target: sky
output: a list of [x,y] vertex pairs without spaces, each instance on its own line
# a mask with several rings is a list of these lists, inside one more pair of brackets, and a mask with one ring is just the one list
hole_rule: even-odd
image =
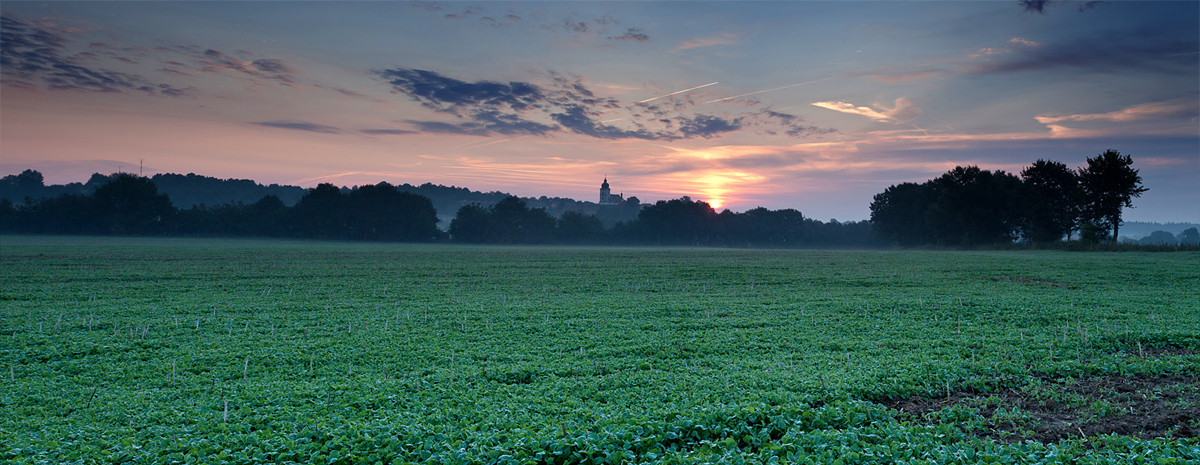
[[94,172],[190,173],[289,185],[440,184],[516,194],[597,201],[600,182],[607,177],[613,191],[648,202],[690,196],[720,209],[793,208],[821,221],[869,219],[871,198],[893,184],[930,180],[959,165],[1017,173],[1040,158],[1078,167],[1109,148],[1131,155],[1148,191],[1125,212],[1125,221],[1200,222],[1200,1],[966,1],[494,2],[6,2],[0,3],[3,18],[0,65],[0,176],[38,169],[49,183],[83,182]]

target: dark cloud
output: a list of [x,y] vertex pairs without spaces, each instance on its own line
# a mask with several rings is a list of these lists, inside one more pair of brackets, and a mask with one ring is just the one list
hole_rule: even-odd
[[0,15],[0,78],[6,84],[13,84],[27,89],[43,87],[56,90],[71,90],[108,93],[137,90],[155,93],[155,85],[138,76],[101,68],[94,68],[81,65],[81,60],[91,60],[96,58],[95,54],[66,58],[64,49],[69,41],[63,37],[45,29],[33,26],[6,15]]
[[620,139],[671,140],[679,139],[681,137],[663,133],[654,133],[641,129],[634,131],[623,130],[617,127],[605,125],[595,120],[583,107],[576,105],[568,105],[564,113],[554,113],[550,115],[553,120],[572,132],[602,139]]
[[415,131],[394,129],[366,129],[359,132],[370,135],[399,135],[416,134],[419,132]]
[[343,132],[338,128],[330,126],[296,120],[277,120],[279,121],[259,122],[252,122],[251,124],[262,126],[277,128],[306,131],[319,133],[334,134]]
[[509,14],[502,17],[506,20],[511,21],[520,21],[523,19],[519,16]]
[[543,124],[523,119],[516,115],[500,113],[499,111],[480,111],[472,116],[472,121],[457,123],[451,123],[432,121],[417,121],[411,120],[406,122],[414,125],[424,132],[487,136],[494,134],[513,135],[536,135],[540,136],[560,130],[557,126]]
[[1047,3],[1050,3],[1051,0],[1018,0],[1018,2],[1023,8],[1027,12],[1031,12],[1044,13],[1044,8]]
[[192,74],[172,69],[166,68],[160,68],[159,71],[178,76],[193,76]]
[[633,41],[641,43],[649,42],[650,38],[642,29],[635,27],[628,29],[623,35],[619,36],[608,37],[609,40],[628,41]]
[[520,112],[539,108],[548,100],[541,89],[534,85],[520,82],[503,83],[488,81],[482,81],[471,83],[447,77],[431,71],[398,68],[374,72],[375,74],[387,80],[395,90],[408,96],[428,108],[451,113],[462,116],[463,109],[476,108],[507,108]]
[[[1018,0],[1019,5],[1023,8],[1025,12],[1033,12],[1045,14],[1045,7],[1053,3],[1061,3],[1065,0]],[[1078,11],[1081,13],[1093,8],[1109,3],[1110,2],[1099,0],[1088,1],[1078,7]]]
[[1093,72],[1108,73],[1131,71],[1148,71],[1172,74],[1194,73],[1197,65],[1195,57],[1198,50],[1194,37],[1172,37],[1168,32],[1156,30],[1144,30],[1137,33],[1125,34],[1085,39],[1065,44],[1048,43],[1037,47],[1021,47],[1008,54],[965,68],[967,74],[985,74],[1056,69],[1061,68],[1078,68]]
[[163,95],[175,97],[194,97],[197,90],[195,87],[189,86],[185,88],[180,88],[174,87],[168,84],[159,84],[157,91]]
[[[708,115],[679,116],[697,105],[687,96],[673,97],[655,105],[634,104],[627,108],[616,99],[597,95],[587,87],[581,78],[548,72],[549,84],[541,86],[526,82],[464,81],[448,77],[432,71],[400,68],[373,72],[392,86],[394,93],[402,94],[432,110],[457,116],[460,120],[455,122],[416,120],[406,121],[422,132],[459,134],[485,136],[493,134],[542,136],[558,132],[568,132],[606,140],[633,139],[668,141],[695,138],[710,139],[751,126],[758,127],[767,126],[795,138],[830,131],[803,124],[801,118],[777,112],[746,113],[727,117]],[[601,115],[628,114],[613,120],[625,120],[620,127],[601,122]]]
[[686,137],[700,137],[706,139],[710,139],[716,137],[722,133],[735,131],[741,128],[741,118],[726,119],[719,117],[708,115],[698,115],[691,118],[681,117],[679,131]]
[[[775,126],[782,126],[786,134],[792,137],[806,137],[810,135],[828,134],[839,132],[835,129],[829,128],[821,128],[814,126],[803,124],[804,120],[797,116],[767,109],[760,111],[759,115],[768,120],[774,120]],[[770,129],[768,133],[775,134]]]
[[268,73],[295,73],[295,71],[288,66],[283,61],[276,59],[259,59],[253,61],[252,64],[260,71]]

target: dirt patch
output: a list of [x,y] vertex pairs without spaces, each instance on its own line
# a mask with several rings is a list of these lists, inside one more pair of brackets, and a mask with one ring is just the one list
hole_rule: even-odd
[[993,277],[984,276],[994,281],[1010,281],[1024,283],[1041,285],[1054,287],[1069,288],[1073,286],[1071,283],[1062,283],[1036,280],[1027,278],[1010,276],[991,276]]
[[960,421],[963,412],[975,412],[983,421],[971,430],[978,435],[1006,442],[1018,442],[1030,439],[1045,442],[1054,442],[1062,439],[1114,434],[1146,439],[1163,437],[1182,438],[1196,438],[1200,432],[1200,377],[1190,376],[1150,377],[1146,376],[1123,377],[1114,376],[1056,379],[1033,376],[1025,386],[989,393],[951,392],[948,397],[929,399],[917,397],[880,403],[900,411],[900,416],[911,421],[935,422]]

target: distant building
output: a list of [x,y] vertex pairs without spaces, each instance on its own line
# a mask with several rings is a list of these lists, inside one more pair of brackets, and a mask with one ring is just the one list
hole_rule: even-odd
[[600,189],[600,198],[598,204],[611,206],[614,205],[619,205],[624,202],[623,193],[615,195],[611,194],[609,185],[606,177],[605,177]]

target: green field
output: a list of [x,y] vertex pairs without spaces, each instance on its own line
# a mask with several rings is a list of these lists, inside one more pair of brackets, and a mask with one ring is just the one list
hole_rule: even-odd
[[732,250],[728,249],[544,248],[230,240],[3,236],[0,244],[0,462],[33,463],[744,463],[1195,463],[1200,460],[1200,296],[1200,253],[1130,253]]

